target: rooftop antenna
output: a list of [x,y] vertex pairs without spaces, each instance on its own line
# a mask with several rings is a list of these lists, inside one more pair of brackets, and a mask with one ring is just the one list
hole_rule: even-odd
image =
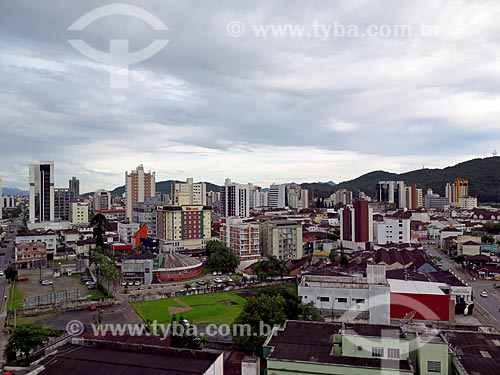
[[498,153],[497,150],[495,149],[492,154],[494,158],[495,157],[499,154]]

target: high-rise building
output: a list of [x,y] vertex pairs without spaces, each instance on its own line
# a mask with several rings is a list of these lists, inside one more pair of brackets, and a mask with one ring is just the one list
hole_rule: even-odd
[[2,184],[2,180],[0,177],[0,220],[2,220],[3,216],[3,210],[4,204],[3,193],[2,188],[3,190]]
[[398,208],[407,208],[406,195],[406,187],[404,181],[380,181],[378,184],[378,201],[393,204]]
[[252,209],[257,209],[267,207],[269,206],[268,197],[268,192],[264,192],[261,187],[254,187],[253,191],[252,192],[252,200],[251,198],[252,204]]
[[157,206],[156,217],[156,233],[159,238],[165,240],[164,243],[168,250],[172,251],[202,249],[211,238],[211,210],[209,206],[193,205],[187,206]]
[[70,217],[70,209],[71,193],[69,188],[54,188],[54,221],[69,221]]
[[72,202],[70,205],[70,220],[72,224],[84,224],[89,222],[89,206],[87,203],[79,202]]
[[112,208],[111,199],[111,192],[110,192],[106,190],[99,190],[95,192],[94,199],[94,210],[109,210]]
[[139,165],[136,169],[130,173],[125,172],[126,190],[126,218],[130,223],[133,219],[133,208],[134,204],[145,201],[145,198],[151,197],[155,197],[156,192],[155,173],[149,171],[145,173],[143,165]]
[[286,184],[271,184],[268,194],[268,199],[269,207],[274,208],[284,208],[288,206],[287,197],[287,188]]
[[163,206],[166,202],[162,202],[158,196],[153,198],[146,198],[145,202],[141,202],[134,205],[133,212],[133,223],[138,223],[141,227],[146,224],[147,228],[147,235],[150,237],[156,237],[156,218],[157,206]]
[[76,177],[72,177],[71,181],[70,179],[69,182],[69,187],[71,198],[72,199],[76,199],[80,197],[80,182]]
[[244,222],[241,218],[233,217],[231,218],[227,218],[225,224],[221,227],[220,238],[222,243],[235,253],[242,263],[247,262],[255,262],[261,258],[260,247],[259,224]]
[[309,207],[309,195],[307,190],[303,190],[299,185],[295,184],[271,184],[268,194],[268,201],[269,207],[274,208],[286,208],[301,209]]
[[418,208],[417,186],[416,184],[415,184],[410,184],[406,186],[406,199],[405,197],[406,203],[406,208],[410,209],[414,209]]
[[339,204],[346,205],[352,205],[353,195],[352,191],[349,191],[345,189],[340,189],[332,194],[330,197],[331,203],[335,206]]
[[224,217],[237,217],[244,218],[250,216],[251,196],[252,184],[240,184],[233,182],[229,179],[226,178],[225,185],[221,187],[221,215]]
[[450,204],[454,205],[458,205],[460,198],[469,196],[469,180],[456,179],[453,183],[447,183],[445,187],[445,195],[448,199]]
[[262,254],[267,257],[274,256],[282,260],[299,259],[303,257],[303,249],[302,228],[301,224],[288,220],[274,220],[265,222],[260,225],[260,246]]
[[417,189],[417,208],[422,208],[424,206],[424,202],[423,189]]
[[211,191],[213,192],[207,192],[206,195],[206,204],[214,208],[218,208],[220,207],[221,193],[219,192],[215,192]]
[[172,204],[176,206],[181,205],[206,205],[206,184],[203,182],[197,183],[193,183],[193,178],[187,178],[185,183],[181,182],[172,182],[171,187],[171,194]]
[[364,200],[354,200],[352,204],[342,208],[339,210],[340,220],[340,238],[343,244],[349,247],[356,247],[369,248],[370,243],[373,242],[373,209],[369,207],[369,202]]
[[29,189],[29,219],[30,223],[50,221],[54,221],[55,216],[54,205],[54,163],[51,161],[47,162],[41,162],[38,164],[30,164],[29,179],[30,186]]

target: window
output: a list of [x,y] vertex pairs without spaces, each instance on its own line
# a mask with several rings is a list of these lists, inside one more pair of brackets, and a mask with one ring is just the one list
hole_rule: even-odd
[[338,298],[338,302],[341,303],[347,303],[347,298]]
[[356,303],[359,304],[364,304],[365,303],[365,299],[356,299]]
[[400,350],[395,348],[389,348],[388,351],[388,358],[393,359],[400,359]]
[[330,300],[330,298],[328,297],[320,297],[320,301],[323,302],[329,302]]
[[428,361],[428,372],[433,372],[440,373],[441,371],[441,362],[433,361]]
[[372,357],[381,358],[384,356],[384,348],[378,347],[373,347],[372,350]]

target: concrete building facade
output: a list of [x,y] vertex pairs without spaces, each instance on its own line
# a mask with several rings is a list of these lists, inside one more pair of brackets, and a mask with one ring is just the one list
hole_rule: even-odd
[[260,250],[264,257],[274,256],[282,260],[299,259],[303,256],[302,224],[287,220],[272,220],[260,224]]
[[41,162],[38,164],[30,164],[29,169],[29,221],[30,223],[54,221],[55,217],[54,202],[54,164],[51,160],[47,162]]
[[187,178],[185,182],[172,182],[171,187],[171,198],[173,206],[194,205],[200,205],[207,206],[206,197],[206,183],[202,182],[198,183],[194,183],[192,178]]
[[155,197],[156,193],[155,172],[145,172],[143,165],[139,165],[136,169],[129,174],[128,172],[125,173],[126,189],[126,219],[131,223],[133,219],[133,208],[136,203],[144,202],[146,198]]

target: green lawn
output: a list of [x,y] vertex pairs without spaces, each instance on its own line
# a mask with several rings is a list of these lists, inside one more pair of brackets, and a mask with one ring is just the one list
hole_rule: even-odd
[[10,293],[10,297],[8,303],[8,311],[17,310],[21,310],[23,305],[24,294],[19,290],[17,281],[14,281],[13,285],[11,287]]
[[[191,322],[196,324],[203,323],[231,324],[234,320],[243,310],[247,300],[231,292],[223,292],[217,293],[179,297],[179,300],[190,306],[192,310],[182,313],[183,317]],[[172,316],[169,312],[169,307],[183,307],[170,297],[165,299],[133,303],[134,306],[144,320],[156,321],[161,324],[171,323]],[[177,313],[177,318],[181,315]]]

